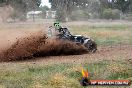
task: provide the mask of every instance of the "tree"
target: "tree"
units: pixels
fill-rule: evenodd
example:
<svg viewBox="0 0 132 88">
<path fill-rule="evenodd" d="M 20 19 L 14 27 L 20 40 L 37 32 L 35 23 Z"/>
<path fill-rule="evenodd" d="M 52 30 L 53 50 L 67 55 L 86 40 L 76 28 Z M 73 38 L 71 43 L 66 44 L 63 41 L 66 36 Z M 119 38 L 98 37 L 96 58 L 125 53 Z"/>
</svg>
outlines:
<svg viewBox="0 0 132 88">
<path fill-rule="evenodd" d="M 49 7 L 48 6 L 42 6 L 39 8 L 43 11 L 45 11 L 49 10 Z"/>
<path fill-rule="evenodd" d="M 102 14 L 102 17 L 105 19 L 114 19 L 112 20 L 116 19 L 119 19 L 120 17 L 120 11 L 118 9 L 114 9 L 108 8 L 110 9 L 105 9 Z"/>
<path fill-rule="evenodd" d="M 42 17 L 45 18 L 46 18 L 46 11 L 50 10 L 51 9 L 47 6 L 41 6 L 40 9 L 42 12 Z"/>
<path fill-rule="evenodd" d="M 52 8 L 51 6 L 52 9 L 57 11 L 57 15 L 56 19 L 59 21 L 64 21 L 62 22 L 66 21 L 67 18 L 69 18 L 70 13 L 73 8 L 73 7 L 75 3 L 73 2 L 77 0 L 49 0 L 49 3 L 50 1 Z"/>
<path fill-rule="evenodd" d="M 67 17 L 68 19 L 70 14 L 71 16 L 72 11 L 76 9 L 81 10 L 82 10 L 91 14 L 92 14 L 93 17 L 93 14 L 99 14 L 101 15 L 105 9 L 109 9 L 109 8 L 113 9 L 117 9 L 121 11 L 123 12 L 121 13 L 125 13 L 124 14 L 130 11 L 132 11 L 132 0 L 49 0 L 51 4 L 52 7 L 51 8 L 57 11 L 57 16 L 56 18 L 61 21 L 65 21 Z"/>
<path fill-rule="evenodd" d="M 70 14 L 71 16 L 72 11 L 76 8 L 82 9 L 86 8 L 84 9 L 92 8 L 92 10 L 89 9 L 89 11 L 93 12 L 99 9 L 98 7 L 99 5 L 99 1 L 97 0 L 49 0 L 51 4 L 52 7 L 51 8 L 56 10 L 57 12 L 57 19 L 60 21 L 66 21 L 67 17 L 68 19 Z"/>
<path fill-rule="evenodd" d="M 0 0 L 0 4 L 3 6 L 6 5 L 10 5 L 14 8 L 15 12 L 14 17 L 16 13 L 18 17 L 18 14 L 21 19 L 22 19 L 26 17 L 26 12 L 29 12 L 27 11 L 38 9 L 41 3 L 41 0 Z"/>
<path fill-rule="evenodd" d="M 129 12 L 132 12 L 132 0 L 131 0 L 129 6 Z"/>
<path fill-rule="evenodd" d="M 131 0 L 113 0 L 114 3 L 116 8 L 120 10 L 124 13 L 126 13 L 129 7 Z"/>
<path fill-rule="evenodd" d="M 100 0 L 100 2 L 103 10 L 104 9 L 108 9 L 109 8 L 114 9 L 118 9 L 124 13 L 125 13 L 129 10 L 129 6 L 132 4 L 132 0 Z"/>
</svg>

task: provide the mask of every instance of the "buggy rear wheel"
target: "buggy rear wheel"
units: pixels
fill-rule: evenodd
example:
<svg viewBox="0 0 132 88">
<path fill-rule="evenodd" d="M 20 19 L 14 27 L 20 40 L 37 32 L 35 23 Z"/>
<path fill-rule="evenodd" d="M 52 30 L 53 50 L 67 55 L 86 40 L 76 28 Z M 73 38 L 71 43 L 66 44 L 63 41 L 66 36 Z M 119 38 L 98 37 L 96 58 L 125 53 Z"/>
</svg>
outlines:
<svg viewBox="0 0 132 88">
<path fill-rule="evenodd" d="M 91 39 L 90 43 L 88 42 L 85 44 L 84 45 L 88 50 L 90 52 L 95 53 L 97 49 L 97 44 L 93 41 Z"/>
</svg>

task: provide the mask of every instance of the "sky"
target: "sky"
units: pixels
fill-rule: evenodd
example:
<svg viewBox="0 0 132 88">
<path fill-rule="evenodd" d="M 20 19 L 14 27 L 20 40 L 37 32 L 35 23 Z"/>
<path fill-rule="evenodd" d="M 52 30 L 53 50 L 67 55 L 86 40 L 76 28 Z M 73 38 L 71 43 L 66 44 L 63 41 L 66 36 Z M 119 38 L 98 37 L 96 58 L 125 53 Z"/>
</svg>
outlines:
<svg viewBox="0 0 132 88">
<path fill-rule="evenodd" d="M 44 6 L 45 5 L 49 7 L 50 9 L 51 6 L 49 2 L 49 0 L 42 0 L 42 1 L 41 5 Z"/>
</svg>

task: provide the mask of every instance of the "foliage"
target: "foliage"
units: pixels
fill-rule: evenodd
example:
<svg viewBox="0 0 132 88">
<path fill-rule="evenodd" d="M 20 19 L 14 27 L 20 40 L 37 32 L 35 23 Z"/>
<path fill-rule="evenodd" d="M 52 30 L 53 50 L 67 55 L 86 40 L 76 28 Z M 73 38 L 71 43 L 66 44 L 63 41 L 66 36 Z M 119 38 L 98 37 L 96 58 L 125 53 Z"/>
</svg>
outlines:
<svg viewBox="0 0 132 88">
<path fill-rule="evenodd" d="M 124 14 L 130 11 L 132 11 L 132 0 L 49 0 L 51 4 L 52 8 L 52 9 L 57 10 L 57 20 L 58 20 L 62 21 L 60 20 L 66 21 L 67 18 L 70 18 L 70 15 L 73 15 L 73 11 L 78 10 L 78 9 L 83 10 L 91 14 L 91 16 L 95 15 L 96 13 L 96 17 L 100 17 L 98 16 L 101 15 L 105 9 L 110 9 L 108 8 L 114 9 L 113 12 L 115 12 L 116 14 L 114 15 L 118 14 L 115 11 L 116 8 L 117 9 L 123 12 L 121 13 L 125 13 Z"/>
<path fill-rule="evenodd" d="M 116 8 L 120 10 L 124 13 L 128 10 L 129 5 L 132 4 L 131 1 L 132 0 L 116 0 L 115 4 L 114 2 Z"/>
<path fill-rule="evenodd" d="M 40 9 L 42 11 L 42 15 L 43 17 L 41 18 L 46 18 L 46 10 L 47 12 L 50 8 L 46 6 L 41 6 Z"/>
<path fill-rule="evenodd" d="M 56 21 L 62 22 L 66 22 L 66 16 L 64 15 L 66 15 L 64 10 L 60 11 L 57 11 L 56 16 Z"/>
<path fill-rule="evenodd" d="M 51 2 L 52 8 L 51 6 L 52 9 L 57 11 L 57 17 L 56 18 L 57 20 L 65 22 L 66 21 L 66 17 L 67 19 L 73 9 L 74 5 L 74 0 L 48 0 Z"/>
<path fill-rule="evenodd" d="M 49 0 L 52 6 L 52 9 L 57 10 L 57 18 L 55 19 L 62 21 L 67 21 L 65 20 L 70 19 L 71 16 L 69 15 L 73 15 L 73 11 L 76 10 L 78 10 L 74 12 L 76 12 L 80 9 L 81 10 L 85 10 L 86 12 L 93 13 L 97 12 L 97 14 L 99 10 L 100 12 L 99 8 L 100 10 L 99 5 L 99 1 L 97 0 Z"/>
<path fill-rule="evenodd" d="M 49 7 L 48 6 L 42 6 L 39 8 L 43 11 L 45 11 L 49 10 Z"/>
<path fill-rule="evenodd" d="M 6 5 L 11 5 L 14 9 L 15 11 L 13 15 L 11 16 L 14 18 L 19 18 L 21 20 L 25 20 L 26 18 L 26 14 L 25 13 L 31 10 L 33 10 L 38 9 L 41 3 L 41 0 L 0 0 L 0 4 L 3 4 L 3 6 Z"/>
<path fill-rule="evenodd" d="M 132 21 L 132 13 L 130 13 L 126 14 L 126 15 L 123 19 L 127 20 Z"/>
<path fill-rule="evenodd" d="M 106 9 L 110 8 L 113 9 L 117 9 L 123 12 L 124 13 L 125 13 L 131 9 L 130 6 L 132 5 L 132 1 L 130 0 L 100 0 L 100 1 L 102 8 L 102 9 Z"/>
<path fill-rule="evenodd" d="M 113 9 L 113 10 L 109 8 L 110 9 L 105 9 L 102 14 L 102 17 L 105 19 L 119 19 L 120 17 L 120 11 L 117 9 Z"/>
<path fill-rule="evenodd" d="M 0 4 L 4 4 L 4 2 L 7 6 L 9 4 L 16 9 L 17 9 L 21 10 L 19 9 L 24 10 L 28 10 L 26 9 L 31 10 L 32 9 L 33 11 L 34 8 L 38 8 L 40 6 L 41 2 L 41 0 L 0 0 Z"/>
<path fill-rule="evenodd" d="M 72 21 L 73 20 L 88 20 L 89 16 L 89 13 L 82 10 L 77 10 L 72 12 L 70 17 Z"/>
</svg>

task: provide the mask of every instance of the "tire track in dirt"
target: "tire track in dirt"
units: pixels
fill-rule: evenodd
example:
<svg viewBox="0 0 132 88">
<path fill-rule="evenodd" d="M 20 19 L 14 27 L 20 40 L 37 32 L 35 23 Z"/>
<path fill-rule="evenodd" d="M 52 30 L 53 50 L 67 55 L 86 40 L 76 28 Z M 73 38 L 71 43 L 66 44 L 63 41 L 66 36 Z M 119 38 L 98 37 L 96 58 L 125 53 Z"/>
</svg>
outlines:
<svg viewBox="0 0 132 88">
<path fill-rule="evenodd" d="M 41 57 L 35 58 L 31 60 L 16 62 L 12 62 L 14 63 L 31 64 L 29 65 L 36 64 L 37 66 L 42 65 L 56 64 L 65 63 L 82 64 L 83 66 L 83 63 L 92 63 L 104 60 L 120 60 L 118 61 L 123 60 L 127 61 L 131 60 L 132 62 L 132 45 L 121 45 L 121 47 L 118 45 L 113 46 L 112 47 L 110 46 L 103 47 L 101 46 L 99 47 L 97 52 L 92 54 L 93 53 L 89 53 L 80 55 L 71 55 L 65 56 L 67 55 L 63 56 L 53 56 Z"/>
</svg>

